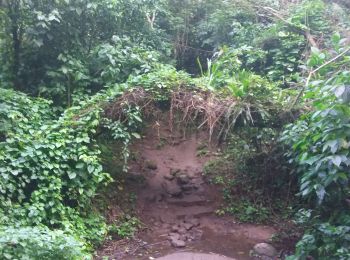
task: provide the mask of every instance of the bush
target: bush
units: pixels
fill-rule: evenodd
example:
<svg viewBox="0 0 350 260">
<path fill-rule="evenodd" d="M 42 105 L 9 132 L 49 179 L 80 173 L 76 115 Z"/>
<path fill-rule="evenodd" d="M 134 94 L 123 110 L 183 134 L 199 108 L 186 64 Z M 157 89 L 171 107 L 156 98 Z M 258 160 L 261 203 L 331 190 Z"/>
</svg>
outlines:
<svg viewBox="0 0 350 260">
<path fill-rule="evenodd" d="M 102 105 L 119 93 L 118 90 L 101 93 L 85 101 L 81 101 L 79 106 L 73 107 L 68 110 L 57 120 L 45 117 L 43 106 L 38 107 L 39 100 L 27 98 L 25 95 L 13 93 L 2 97 L 10 112 L 9 115 L 14 114 L 17 126 L 14 130 L 9 129 L 4 141 L 0 143 L 0 218 L 1 225 L 31 225 L 45 225 L 50 227 L 73 230 L 81 238 L 91 242 L 97 242 L 103 240 L 107 230 L 102 218 L 96 218 L 91 206 L 91 201 L 100 185 L 105 185 L 111 180 L 110 175 L 104 172 L 100 157 L 100 150 L 95 139 L 96 130 L 99 126 L 103 110 Z M 11 102 L 22 98 L 27 102 Z M 26 111 L 26 107 L 33 108 L 30 110 Z"/>
<path fill-rule="evenodd" d="M 342 63 L 348 63 L 350 56 L 348 55 L 339 60 L 332 66 L 326 67 L 317 74 L 317 78 L 305 86 L 306 90 L 305 98 L 311 105 L 312 110 L 301 117 L 295 124 L 287 126 L 282 139 L 289 147 L 287 154 L 290 162 L 296 166 L 300 190 L 299 195 L 304 199 L 309 210 L 304 224 L 306 232 L 303 238 L 297 245 L 296 258 L 305 260 L 309 254 L 319 259 L 349 259 L 349 247 L 350 213 L 349 200 L 350 190 L 349 186 L 350 176 L 350 152 L 349 148 L 350 140 L 350 110 L 349 106 L 350 96 L 350 70 Z M 317 67 L 324 63 L 328 54 L 314 48 L 308 63 L 309 66 Z M 333 39 L 339 48 L 336 52 L 341 53 L 345 48 L 341 45 L 340 37 L 336 35 Z"/>
<path fill-rule="evenodd" d="M 291 174 L 291 170 L 283 156 L 283 148 L 278 144 L 279 128 L 274 128 L 242 127 L 242 129 L 236 129 L 235 133 L 229 137 L 227 146 L 221 158 L 209 162 L 205 167 L 204 171 L 209 181 L 222 187 L 223 194 L 225 201 L 224 208 L 218 212 L 219 214 L 228 213 L 234 215 L 238 220 L 243 222 L 264 223 L 272 222 L 286 217 L 290 217 L 293 212 L 297 202 L 294 195 L 296 191 L 296 178 Z"/>
<path fill-rule="evenodd" d="M 0 230 L 0 255 L 1 259 L 19 259 L 34 260 L 38 259 L 47 260 L 55 259 L 59 260 L 63 260 L 67 259 L 74 260 L 90 259 L 90 256 L 85 252 L 85 248 L 83 244 L 74 238 L 58 230 L 52 231 L 44 228 L 34 227 L 23 227 L 19 228 L 11 227 L 2 227 Z"/>
<path fill-rule="evenodd" d="M 21 133 L 35 129 L 46 120 L 53 118 L 53 110 L 50 106 L 51 102 L 47 100 L 39 98 L 31 98 L 26 95 L 20 93 L 13 90 L 9 89 L 0 88 L 0 141 L 4 140 L 6 137 L 11 136 L 16 133 Z M 26 127 L 30 122 L 31 128 Z"/>
</svg>

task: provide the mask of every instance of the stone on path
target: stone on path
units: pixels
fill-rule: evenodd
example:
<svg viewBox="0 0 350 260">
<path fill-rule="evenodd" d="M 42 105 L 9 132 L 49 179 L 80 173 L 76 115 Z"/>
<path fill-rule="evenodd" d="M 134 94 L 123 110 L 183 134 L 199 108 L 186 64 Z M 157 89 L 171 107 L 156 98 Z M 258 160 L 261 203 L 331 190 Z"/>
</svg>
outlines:
<svg viewBox="0 0 350 260">
<path fill-rule="evenodd" d="M 179 230 L 180 226 L 178 225 L 173 225 L 171 228 L 172 233 L 173 232 L 177 232 Z"/>
<path fill-rule="evenodd" d="M 169 233 L 169 238 L 171 241 L 174 240 L 179 240 L 180 238 L 180 234 L 173 232 L 171 233 Z"/>
<path fill-rule="evenodd" d="M 170 241 L 173 247 L 177 248 L 181 248 L 186 246 L 186 245 L 185 241 L 181 240 L 178 238 L 174 238 L 176 237 L 172 238 L 171 237 Z"/>
<path fill-rule="evenodd" d="M 188 175 L 186 174 L 179 174 L 181 175 L 177 176 L 177 181 L 179 185 L 184 185 L 189 183 L 190 181 L 190 179 Z"/>
<path fill-rule="evenodd" d="M 181 170 L 179 169 L 170 169 L 170 175 L 174 176 L 174 177 L 178 175 L 180 172 L 181 174 Z"/>
<path fill-rule="evenodd" d="M 191 229 L 193 228 L 191 227 L 195 226 L 191 223 L 184 223 L 183 225 L 185 229 L 189 231 Z"/>
<path fill-rule="evenodd" d="M 156 162 L 152 160 L 146 160 L 145 163 L 145 167 L 151 170 L 156 170 L 158 167 Z"/>
<path fill-rule="evenodd" d="M 267 243 L 258 243 L 260 244 L 256 244 L 253 249 L 254 251 L 254 253 L 258 254 L 260 256 L 265 256 L 273 258 L 274 257 L 278 254 L 277 250 L 271 245 Z"/>
<path fill-rule="evenodd" d="M 165 191 L 172 196 L 175 197 L 181 196 L 182 192 L 181 188 L 177 185 L 173 183 L 163 183 L 162 185 Z"/>
<path fill-rule="evenodd" d="M 185 220 L 187 221 L 185 222 L 190 223 L 195 227 L 196 227 L 200 225 L 200 222 L 198 218 L 192 218 L 190 219 Z"/>
</svg>

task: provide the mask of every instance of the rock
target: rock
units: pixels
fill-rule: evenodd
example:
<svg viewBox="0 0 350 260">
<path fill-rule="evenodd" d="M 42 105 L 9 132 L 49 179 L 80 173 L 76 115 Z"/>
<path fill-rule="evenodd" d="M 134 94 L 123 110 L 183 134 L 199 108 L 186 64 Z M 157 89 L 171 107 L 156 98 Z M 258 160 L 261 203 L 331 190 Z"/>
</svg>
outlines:
<svg viewBox="0 0 350 260">
<path fill-rule="evenodd" d="M 145 163 L 145 167 L 151 170 L 156 170 L 158 167 L 156 162 L 152 160 L 146 160 Z"/>
<path fill-rule="evenodd" d="M 177 225 L 173 225 L 171 228 L 172 233 L 173 232 L 177 232 L 179 230 L 179 226 Z"/>
<path fill-rule="evenodd" d="M 199 184 L 195 184 L 194 183 L 193 188 L 197 190 L 201 188 L 201 185 Z"/>
<path fill-rule="evenodd" d="M 187 233 L 187 231 L 184 227 L 180 227 L 177 232 L 182 235 Z"/>
<path fill-rule="evenodd" d="M 156 227 L 160 227 L 161 225 L 161 223 L 159 222 L 155 222 L 152 224 Z"/>
<path fill-rule="evenodd" d="M 185 234 L 186 240 L 188 241 L 192 241 L 194 239 L 193 235 L 192 235 L 188 233 L 189 234 Z"/>
<path fill-rule="evenodd" d="M 260 256 L 275 257 L 278 253 L 276 249 L 271 245 L 267 243 L 258 243 L 260 244 L 256 244 L 253 249 L 255 253 L 259 255 Z"/>
<path fill-rule="evenodd" d="M 187 240 L 187 234 L 184 234 L 180 236 L 180 240 L 185 241 Z"/>
<path fill-rule="evenodd" d="M 185 241 L 178 239 L 173 239 L 175 240 L 171 240 L 171 243 L 173 247 L 185 247 L 186 245 Z"/>
<path fill-rule="evenodd" d="M 203 231 L 199 229 L 195 229 L 192 234 L 193 234 L 193 240 L 200 240 L 203 234 Z"/>
<path fill-rule="evenodd" d="M 200 225 L 200 223 L 199 219 L 195 218 L 190 219 L 186 220 L 186 222 L 192 224 L 192 226 L 196 227 Z"/>
<path fill-rule="evenodd" d="M 173 246 L 177 248 L 181 248 L 186 246 L 186 245 L 185 241 L 178 239 L 175 239 L 171 240 L 172 247 Z"/>
<path fill-rule="evenodd" d="M 187 223 L 183 224 L 183 225 L 186 230 L 190 230 L 194 225 L 191 223 Z"/>
<path fill-rule="evenodd" d="M 185 185 L 189 183 L 190 181 L 190 179 L 188 175 L 186 174 L 181 174 L 177 176 L 177 181 L 179 185 Z"/>
<path fill-rule="evenodd" d="M 181 171 L 180 169 L 172 169 L 171 167 L 170 171 L 170 175 L 174 176 L 174 177 L 178 175 Z"/>
<path fill-rule="evenodd" d="M 169 232 L 169 237 L 170 241 L 176 240 L 180 240 L 180 234 L 172 232 L 170 234 Z"/>
<path fill-rule="evenodd" d="M 187 192 L 188 191 L 192 191 L 193 189 L 193 185 L 191 184 L 183 184 L 185 185 L 181 185 L 181 188 L 182 190 Z"/>
<path fill-rule="evenodd" d="M 182 192 L 181 188 L 177 185 L 172 183 L 163 183 L 163 187 L 167 193 L 174 197 L 178 197 L 181 196 Z"/>
</svg>

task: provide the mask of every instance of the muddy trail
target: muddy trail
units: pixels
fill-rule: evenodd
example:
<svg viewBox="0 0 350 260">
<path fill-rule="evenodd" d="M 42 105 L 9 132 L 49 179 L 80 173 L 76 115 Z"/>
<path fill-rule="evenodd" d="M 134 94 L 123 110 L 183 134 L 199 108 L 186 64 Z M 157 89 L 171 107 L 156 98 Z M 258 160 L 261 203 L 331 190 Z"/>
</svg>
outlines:
<svg viewBox="0 0 350 260">
<path fill-rule="evenodd" d="M 98 255 L 109 256 L 109 259 L 155 259 L 164 257 L 160 259 L 221 259 L 218 255 L 224 256 L 235 259 L 252 259 L 250 252 L 257 243 L 267 242 L 276 231 L 271 227 L 236 223 L 232 217 L 217 216 L 216 211 L 222 202 L 222 195 L 216 187 L 207 183 L 203 175 L 203 168 L 206 162 L 215 156 L 215 148 L 207 150 L 203 155 L 199 157 L 199 151 L 208 140 L 207 135 L 199 133 L 187 135 L 179 134 L 174 136 L 169 129 L 150 128 L 143 139 L 133 145 L 132 150 L 136 157 L 130 164 L 129 175 L 136 179 L 140 177 L 144 178 L 143 184 L 135 189 L 137 197 L 137 214 L 145 228 L 136 235 L 134 239 L 127 241 L 110 241 Z M 186 255 L 180 255 L 184 252 L 214 254 L 206 258 L 200 257 L 206 255 Z M 181 253 L 177 255 L 173 253 Z"/>
</svg>

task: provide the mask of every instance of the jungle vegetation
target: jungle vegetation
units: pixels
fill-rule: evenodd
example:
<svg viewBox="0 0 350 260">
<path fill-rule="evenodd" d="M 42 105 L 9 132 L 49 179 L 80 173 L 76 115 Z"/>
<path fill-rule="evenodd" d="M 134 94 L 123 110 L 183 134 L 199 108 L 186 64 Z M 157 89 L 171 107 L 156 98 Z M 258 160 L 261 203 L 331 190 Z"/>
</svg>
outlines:
<svg viewBox="0 0 350 260">
<path fill-rule="evenodd" d="M 175 113 L 183 113 L 189 102 L 197 102 L 188 116 L 208 130 L 212 139 L 225 143 L 224 158 L 208 165 L 206 171 L 212 182 L 222 186 L 227 205 L 220 213 L 237 215 L 242 221 L 263 222 L 275 215 L 292 219 L 303 232 L 298 238 L 294 254 L 288 259 L 350 259 L 350 5 L 344 0 L 117 0 L 0 0 L 0 259 L 89 259 L 96 247 L 106 239 L 110 228 L 95 201 L 105 187 L 118 180 L 127 170 L 130 143 L 141 136 L 144 120 L 150 116 L 143 105 L 151 101 L 154 107 L 175 105 Z M 105 162 L 105 140 L 115 140 L 119 145 L 120 171 L 114 172 Z"/>
</svg>

